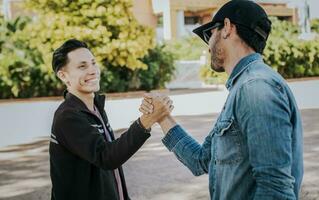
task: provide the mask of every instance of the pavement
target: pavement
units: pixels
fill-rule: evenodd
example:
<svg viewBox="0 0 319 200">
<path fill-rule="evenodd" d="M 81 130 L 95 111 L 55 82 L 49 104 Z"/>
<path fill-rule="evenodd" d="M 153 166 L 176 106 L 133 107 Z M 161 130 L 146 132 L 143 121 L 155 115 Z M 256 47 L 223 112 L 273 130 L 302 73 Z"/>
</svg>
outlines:
<svg viewBox="0 0 319 200">
<path fill-rule="evenodd" d="M 196 177 L 192 175 L 190 171 L 179 162 L 174 155 L 167 150 L 161 143 L 162 133 L 158 126 L 153 126 L 152 136 L 134 156 L 123 166 L 126 177 L 128 189 L 132 200 L 200 200 L 209 199 L 208 186 L 208 175 Z M 48 138 L 42 136 L 31 143 L 5 147 L 0 149 L 0 200 L 45 200 L 50 199 L 50 188 L 48 148 Z M 305 109 L 301 110 L 304 130 L 304 159 L 305 171 L 302 188 L 301 200 L 312 200 L 319 199 L 319 109 Z M 200 142 L 202 142 L 212 127 L 218 115 L 216 114 L 201 114 L 203 115 L 181 116 L 176 117 L 177 121 L 192 135 Z M 121 131 L 117 131 L 117 136 L 119 136 Z"/>
</svg>

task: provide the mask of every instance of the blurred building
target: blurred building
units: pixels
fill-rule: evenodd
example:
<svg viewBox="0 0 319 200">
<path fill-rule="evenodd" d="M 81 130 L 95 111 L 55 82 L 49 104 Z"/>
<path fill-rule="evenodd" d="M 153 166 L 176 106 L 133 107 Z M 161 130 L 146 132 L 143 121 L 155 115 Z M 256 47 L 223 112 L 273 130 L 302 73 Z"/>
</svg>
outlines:
<svg viewBox="0 0 319 200">
<path fill-rule="evenodd" d="M 167 40 L 180 37 L 191 34 L 192 30 L 199 25 L 210 21 L 215 12 L 228 0 L 133 0 L 133 7 L 132 9 L 135 16 L 140 23 L 155 28 L 157 33 L 157 39 L 160 40 L 164 39 Z M 283 20 L 288 20 L 297 23 L 297 10 L 294 8 L 287 7 L 287 0 L 256 0 L 266 11 L 271 16 L 275 16 Z M 3 0 L 1 6 L 3 14 L 9 18 L 14 18 L 19 15 L 31 15 L 23 7 L 22 0 Z"/>
<path fill-rule="evenodd" d="M 180 37 L 186 35 L 191 34 L 191 30 L 192 30 L 199 25 L 210 21 L 215 12 L 225 3 L 229 1 L 226 0 L 134 0 L 134 12 L 138 20 L 143 24 L 148 25 L 157 29 L 158 38 L 167 40 Z M 293 23 L 297 23 L 297 9 L 288 7 L 287 1 L 275 0 L 256 0 L 256 2 L 262 6 L 268 14 L 270 16 L 275 16 L 282 20 L 292 21 Z"/>
</svg>

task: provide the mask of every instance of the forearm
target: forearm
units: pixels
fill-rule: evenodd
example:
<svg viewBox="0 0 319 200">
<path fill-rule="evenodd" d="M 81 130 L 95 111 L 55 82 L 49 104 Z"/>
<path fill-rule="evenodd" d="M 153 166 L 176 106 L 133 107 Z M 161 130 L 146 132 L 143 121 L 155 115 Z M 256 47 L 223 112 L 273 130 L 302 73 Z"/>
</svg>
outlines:
<svg viewBox="0 0 319 200">
<path fill-rule="evenodd" d="M 168 150 L 174 152 L 179 161 L 180 161 L 191 170 L 192 173 L 197 176 L 208 172 L 208 165 L 210 158 L 210 142 L 211 140 L 209 136 L 205 139 L 205 142 L 201 145 L 189 135 L 186 132 L 181 126 L 177 125 L 170 129 L 166 127 L 164 127 L 170 130 L 168 132 L 162 140 L 163 144 L 167 147 Z"/>
<path fill-rule="evenodd" d="M 145 129 L 139 125 L 137 121 L 136 121 L 118 138 L 112 142 L 108 142 L 106 143 L 106 147 L 103 152 L 101 156 L 98 157 L 103 160 L 102 162 L 104 166 L 105 169 L 115 169 L 122 165 L 123 164 L 141 147 L 150 136 L 150 133 Z"/>
</svg>

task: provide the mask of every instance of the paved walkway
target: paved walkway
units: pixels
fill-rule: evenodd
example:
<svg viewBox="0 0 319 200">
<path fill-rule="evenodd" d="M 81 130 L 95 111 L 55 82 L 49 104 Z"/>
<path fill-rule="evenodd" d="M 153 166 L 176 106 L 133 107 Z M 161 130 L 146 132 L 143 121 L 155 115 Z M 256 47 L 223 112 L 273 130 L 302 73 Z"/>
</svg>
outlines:
<svg viewBox="0 0 319 200">
<path fill-rule="evenodd" d="M 164 148 L 161 142 L 162 134 L 158 126 L 153 128 L 152 136 L 146 143 L 124 166 L 129 192 L 133 200 L 200 200 L 209 199 L 208 192 L 208 175 L 195 177 L 176 159 L 174 155 Z M 49 199 L 50 191 L 50 185 L 48 161 L 48 144 L 45 137 L 42 140 L 29 144 L 15 146 L 0 149 L 0 200 L 45 200 Z M 312 200 L 319 199 L 319 113 L 319 109 L 302 110 L 304 133 L 304 146 L 305 172 L 302 191 L 302 200 Z M 202 142 L 216 119 L 217 114 L 208 114 L 210 115 L 184 116 L 177 117 L 178 122 L 190 133 L 201 142 Z"/>
</svg>

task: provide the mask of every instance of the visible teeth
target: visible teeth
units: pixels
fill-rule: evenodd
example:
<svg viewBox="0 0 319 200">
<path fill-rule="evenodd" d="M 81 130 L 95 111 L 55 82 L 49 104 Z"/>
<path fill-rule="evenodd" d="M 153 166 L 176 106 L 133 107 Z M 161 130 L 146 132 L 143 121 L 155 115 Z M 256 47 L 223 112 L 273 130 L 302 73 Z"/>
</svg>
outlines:
<svg viewBox="0 0 319 200">
<path fill-rule="evenodd" d="M 98 78 L 93 78 L 95 79 L 86 80 L 85 83 L 87 84 L 91 84 L 89 85 L 93 84 L 97 84 L 99 80 Z"/>
<path fill-rule="evenodd" d="M 87 80 L 87 82 L 94 82 L 99 80 L 96 78 L 94 79 Z"/>
</svg>

